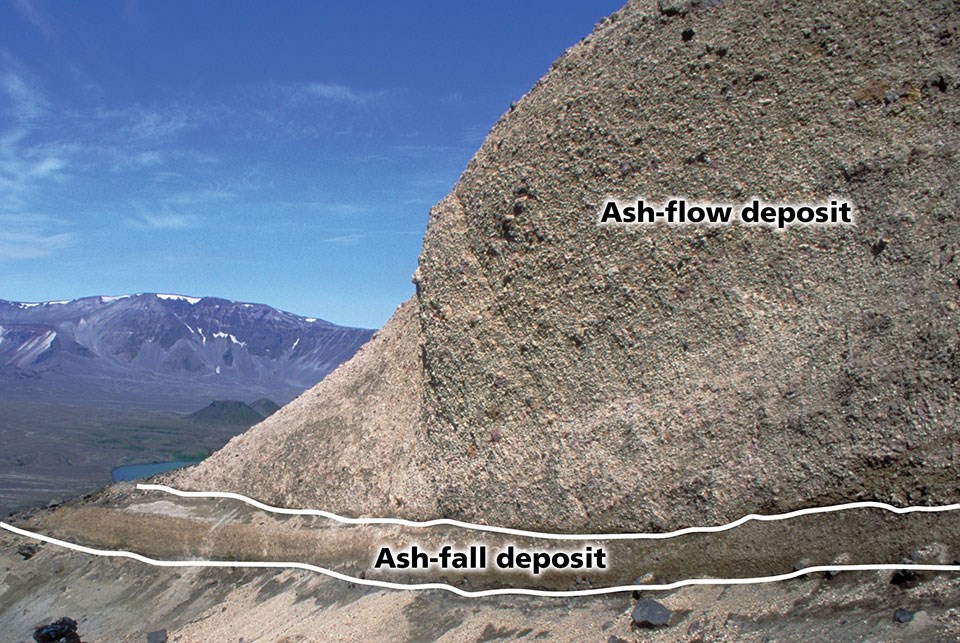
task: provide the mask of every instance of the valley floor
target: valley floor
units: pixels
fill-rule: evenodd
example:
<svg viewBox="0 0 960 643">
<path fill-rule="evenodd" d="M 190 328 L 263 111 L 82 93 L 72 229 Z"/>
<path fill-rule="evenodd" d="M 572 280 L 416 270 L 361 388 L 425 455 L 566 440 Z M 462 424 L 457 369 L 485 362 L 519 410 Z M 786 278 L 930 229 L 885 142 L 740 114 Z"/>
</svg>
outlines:
<svg viewBox="0 0 960 643">
<path fill-rule="evenodd" d="M 105 405 L 32 403 L 5 398 L 0 404 L 0 515 L 92 492 L 110 483 L 113 468 L 127 464 L 179 460 L 197 461 L 223 446 L 230 438 L 246 429 L 250 424 L 229 424 L 192 420 L 184 413 Z"/>
</svg>

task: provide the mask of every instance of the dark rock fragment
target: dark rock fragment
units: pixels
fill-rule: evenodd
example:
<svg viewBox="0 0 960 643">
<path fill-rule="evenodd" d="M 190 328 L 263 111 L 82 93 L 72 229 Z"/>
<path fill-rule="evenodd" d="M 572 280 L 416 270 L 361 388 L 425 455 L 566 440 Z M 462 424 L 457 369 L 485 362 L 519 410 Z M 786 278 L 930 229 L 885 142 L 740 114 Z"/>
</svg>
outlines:
<svg viewBox="0 0 960 643">
<path fill-rule="evenodd" d="M 77 633 L 78 623 L 74 620 L 68 617 L 63 617 L 55 622 L 35 629 L 33 639 L 38 643 L 83 643 Z"/>
<path fill-rule="evenodd" d="M 927 86 L 938 90 L 942 93 L 946 92 L 948 87 L 948 81 L 946 76 L 940 72 L 935 72 L 928 77 Z"/>
<path fill-rule="evenodd" d="M 637 604 L 632 613 L 633 626 L 637 627 L 650 628 L 667 625 L 672 614 L 670 610 L 657 601 L 652 599 L 642 599 Z"/>
<path fill-rule="evenodd" d="M 659 0 L 659 9 L 662 14 L 668 16 L 681 16 L 686 14 L 691 11 L 710 9 L 715 8 L 722 4 L 723 0 Z"/>
<path fill-rule="evenodd" d="M 692 27 L 687 27 L 681 32 L 681 37 L 684 42 L 688 42 L 693 39 L 695 35 L 695 31 Z"/>
<path fill-rule="evenodd" d="M 659 0 L 659 6 L 661 13 L 668 16 L 679 15 L 684 15 L 691 9 L 691 0 Z"/>
<path fill-rule="evenodd" d="M 167 643 L 168 639 L 167 629 L 163 629 L 147 633 L 147 643 Z"/>
<path fill-rule="evenodd" d="M 914 612 L 904 608 L 898 608 L 894 613 L 893 618 L 894 622 L 899 623 L 907 623 L 913 620 L 914 616 Z"/>
<path fill-rule="evenodd" d="M 899 587 L 908 588 L 916 586 L 922 579 L 917 573 L 909 569 L 902 569 L 895 571 L 891 578 L 890 583 Z"/>
<path fill-rule="evenodd" d="M 17 553 L 22 556 L 24 560 L 28 560 L 37 554 L 39 550 L 39 546 L 32 544 L 26 544 L 18 547 Z"/>
</svg>

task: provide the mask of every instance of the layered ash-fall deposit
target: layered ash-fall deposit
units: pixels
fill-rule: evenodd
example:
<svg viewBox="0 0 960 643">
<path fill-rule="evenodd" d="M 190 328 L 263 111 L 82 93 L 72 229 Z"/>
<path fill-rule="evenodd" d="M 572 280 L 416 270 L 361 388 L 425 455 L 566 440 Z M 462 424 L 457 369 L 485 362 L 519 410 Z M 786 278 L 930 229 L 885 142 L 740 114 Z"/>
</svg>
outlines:
<svg viewBox="0 0 960 643">
<path fill-rule="evenodd" d="M 193 470 L 177 475 L 181 487 L 239 492 L 275 504 L 381 516 L 444 517 L 543 530 L 653 530 L 722 522 L 753 511 L 782 511 L 834 502 L 872 498 L 900 505 L 956 501 L 960 412 L 960 9 L 953 0 L 835 2 L 700 2 L 632 1 L 554 63 L 544 78 L 501 118 L 448 197 L 433 209 L 415 281 L 417 294 L 357 356 L 312 390 Z M 855 204 L 857 225 L 776 230 L 744 226 L 598 226 L 599 211 L 606 198 L 664 200 L 676 196 L 702 202 L 818 203 L 835 196 Z"/>
</svg>

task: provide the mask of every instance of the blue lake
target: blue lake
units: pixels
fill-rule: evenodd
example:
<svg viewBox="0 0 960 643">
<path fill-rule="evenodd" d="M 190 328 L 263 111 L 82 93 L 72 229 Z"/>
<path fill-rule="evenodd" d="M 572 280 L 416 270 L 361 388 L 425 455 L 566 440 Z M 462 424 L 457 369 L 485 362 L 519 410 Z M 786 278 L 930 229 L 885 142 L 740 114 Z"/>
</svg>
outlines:
<svg viewBox="0 0 960 643">
<path fill-rule="evenodd" d="M 162 462 L 126 465 L 114 468 L 112 472 L 112 478 L 114 482 L 131 481 L 143 479 L 157 474 L 192 465 L 198 464 L 198 461 L 168 461 Z"/>
</svg>

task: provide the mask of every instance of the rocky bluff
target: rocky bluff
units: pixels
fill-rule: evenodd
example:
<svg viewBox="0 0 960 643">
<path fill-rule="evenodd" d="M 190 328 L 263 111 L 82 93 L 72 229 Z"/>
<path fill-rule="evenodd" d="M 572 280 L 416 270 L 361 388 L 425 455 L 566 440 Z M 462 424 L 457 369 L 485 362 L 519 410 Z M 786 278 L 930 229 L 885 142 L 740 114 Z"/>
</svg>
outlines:
<svg viewBox="0 0 960 643">
<path fill-rule="evenodd" d="M 273 504 L 320 508 L 353 515 L 445 516 L 500 525 L 553 530 L 653 530 L 722 522 L 755 511 L 780 511 L 833 502 L 872 498 L 901 505 L 955 501 L 960 398 L 960 105 L 957 72 L 958 7 L 951 1 L 671 3 L 632 1 L 554 63 L 548 74 L 497 123 L 449 196 L 433 209 L 415 280 L 418 292 L 358 355 L 311 391 L 176 481 L 187 488 L 238 491 Z M 700 202 L 806 203 L 841 197 L 857 207 L 856 226 L 775 231 L 757 227 L 598 226 L 596 213 L 607 199 L 641 196 L 658 201 L 677 195 Z"/>
</svg>

